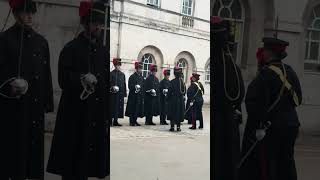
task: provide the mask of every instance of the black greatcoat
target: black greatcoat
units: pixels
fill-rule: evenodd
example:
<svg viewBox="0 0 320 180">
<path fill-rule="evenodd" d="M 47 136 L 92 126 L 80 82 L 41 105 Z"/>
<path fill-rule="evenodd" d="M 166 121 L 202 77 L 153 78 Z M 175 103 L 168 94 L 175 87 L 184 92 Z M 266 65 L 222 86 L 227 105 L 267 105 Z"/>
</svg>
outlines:
<svg viewBox="0 0 320 180">
<path fill-rule="evenodd" d="M 194 112 L 195 118 L 195 120 L 200 120 L 198 119 L 202 118 L 202 107 L 204 102 L 203 95 L 196 84 L 193 81 L 187 91 L 187 99 L 186 110 L 188 110 L 185 115 L 185 119 L 192 119 L 192 112 Z M 204 93 L 204 89 L 203 85 L 199 82 L 198 83 L 199 85 L 203 93 Z M 193 105 L 194 106 L 190 107 L 190 102 L 193 101 L 194 101 Z"/>
<path fill-rule="evenodd" d="M 128 85 L 129 89 L 129 93 L 126 110 L 125 115 L 128 117 L 140 117 L 140 118 L 144 117 L 144 79 L 142 75 L 140 75 L 136 72 L 130 76 L 129 79 Z M 138 93 L 135 93 L 136 89 L 135 90 L 135 85 L 140 85 L 141 89 Z"/>
<path fill-rule="evenodd" d="M 244 97 L 245 91 L 240 68 L 237 65 L 235 69 L 232 63 L 232 59 L 228 53 L 223 54 L 222 50 L 227 51 L 226 47 L 215 46 L 213 45 L 212 52 L 214 56 L 214 60 L 212 64 L 212 75 L 214 78 L 212 90 L 213 114 L 213 132 L 214 136 L 213 140 L 214 144 L 213 153 L 214 160 L 213 165 L 214 173 L 214 179 L 223 179 L 234 180 L 237 176 L 237 165 L 240 159 L 240 136 L 239 127 L 240 123 L 239 119 L 235 119 L 234 116 L 235 109 L 241 110 L 241 104 Z M 226 78 L 226 88 L 228 92 L 232 97 L 235 97 L 240 90 L 240 96 L 234 100 L 230 100 L 226 97 L 224 86 L 225 88 L 224 78 Z M 239 75 L 240 89 L 238 87 L 238 83 L 236 75 L 237 71 Z M 226 63 L 226 74 L 224 71 L 223 58 Z M 225 73 L 227 77 L 223 77 Z"/>
<path fill-rule="evenodd" d="M 253 151 L 240 169 L 240 180 L 253 179 L 262 179 L 262 177 L 269 179 L 296 180 L 297 176 L 294 159 L 294 146 L 300 124 L 296 110 L 296 106 L 291 95 L 287 89 L 285 90 L 278 103 L 268 114 L 269 107 L 274 103 L 280 91 L 282 84 L 278 75 L 267 67 L 264 67 L 254 80 L 249 85 L 245 101 L 248 114 L 248 119 L 246 125 L 242 149 L 242 156 L 246 153 L 255 139 L 255 131 L 260 127 L 260 123 L 268 120 L 272 123 L 271 127 L 267 132 L 266 136 L 257 146 Z M 286 65 L 287 79 L 292 86 L 298 97 L 300 104 L 302 99 L 302 94 L 299 80 L 295 72 L 290 66 Z M 282 69 L 280 64 L 275 65 Z"/>
<path fill-rule="evenodd" d="M 96 44 L 90 43 L 91 47 L 91 53 L 89 54 L 89 41 L 82 32 L 78 37 L 67 44 L 63 49 L 60 55 L 59 64 L 59 84 L 62 90 L 62 95 L 60 101 L 49 159 L 47 169 L 48 172 L 66 176 L 72 176 L 76 175 L 103 178 L 109 174 L 109 139 L 108 104 L 107 100 L 108 90 L 109 73 L 107 58 L 108 60 L 106 49 L 100 40 Z M 98 81 L 95 87 L 95 92 L 89 96 L 86 100 L 81 100 L 80 95 L 83 89 L 80 80 L 80 75 L 88 73 L 88 56 L 90 55 L 90 61 L 91 73 L 95 75 Z"/>
<path fill-rule="evenodd" d="M 127 95 L 126 89 L 126 85 L 125 74 L 119 70 L 115 69 L 110 73 L 110 87 L 114 86 L 118 86 L 119 88 L 119 92 L 115 93 L 110 93 L 110 112 L 112 116 L 110 117 L 114 117 L 123 118 L 124 116 L 124 97 L 128 96 Z"/>
<path fill-rule="evenodd" d="M 145 99 L 144 101 L 145 107 L 144 112 L 145 110 L 145 116 L 158 116 L 160 113 L 160 92 L 159 81 L 157 77 L 155 75 L 151 74 L 146 78 L 145 83 L 144 89 L 145 91 Z M 146 92 L 146 91 L 153 89 L 156 91 L 156 96 L 152 96 L 151 93 L 152 92 Z"/>
<path fill-rule="evenodd" d="M 21 78 L 25 79 L 29 84 L 29 89 L 27 93 L 19 99 L 8 99 L 0 96 L 0 112 L 1 116 L 0 139 L 1 145 L 0 162 L 2 167 L 0 177 L 7 176 L 13 177 L 12 175 L 25 179 L 42 179 L 44 170 L 43 160 L 44 156 L 44 113 L 53 111 L 53 94 L 50 64 L 50 55 L 47 40 L 33 30 L 25 30 L 23 37 L 23 45 L 21 67 Z M 9 79 L 17 76 L 21 32 L 21 27 L 16 24 L 6 31 L 0 34 L 0 85 Z M 10 95 L 10 88 L 9 83 L 0 90 L 2 94 Z"/>
<path fill-rule="evenodd" d="M 163 89 L 169 89 L 170 84 L 170 80 L 164 79 L 160 81 L 160 109 L 161 115 L 167 115 L 168 109 L 168 96 L 165 96 L 163 93 Z"/>
<path fill-rule="evenodd" d="M 185 106 L 185 102 L 184 98 L 186 91 L 186 87 L 182 79 L 178 78 L 176 78 L 172 80 L 171 79 L 170 84 L 171 84 L 169 89 L 168 96 L 168 120 L 170 120 L 176 122 L 183 122 L 184 120 Z"/>
</svg>

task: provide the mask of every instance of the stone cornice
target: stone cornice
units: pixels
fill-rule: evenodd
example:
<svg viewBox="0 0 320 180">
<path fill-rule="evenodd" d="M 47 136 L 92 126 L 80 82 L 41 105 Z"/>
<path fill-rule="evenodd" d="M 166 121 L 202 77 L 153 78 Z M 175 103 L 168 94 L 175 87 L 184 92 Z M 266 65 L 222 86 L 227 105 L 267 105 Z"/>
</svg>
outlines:
<svg viewBox="0 0 320 180">
<path fill-rule="evenodd" d="M 200 30 L 191 28 L 185 28 L 181 26 L 175 24 L 162 21 L 141 16 L 133 15 L 134 14 L 123 13 L 123 15 L 121 19 L 121 23 L 133 25 L 141 27 L 163 31 L 170 33 L 174 33 L 180 35 L 210 41 L 210 32 Z M 114 22 L 119 23 L 120 19 L 120 14 L 118 13 L 114 13 L 114 12 L 110 15 L 111 18 L 111 22 Z"/>
</svg>

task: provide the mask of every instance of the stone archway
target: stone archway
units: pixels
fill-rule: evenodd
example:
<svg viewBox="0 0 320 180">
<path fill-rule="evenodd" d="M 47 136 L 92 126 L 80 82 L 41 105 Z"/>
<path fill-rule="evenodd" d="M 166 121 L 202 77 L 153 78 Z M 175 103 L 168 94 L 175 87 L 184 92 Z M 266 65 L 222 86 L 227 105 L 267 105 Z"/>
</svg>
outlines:
<svg viewBox="0 0 320 180">
<path fill-rule="evenodd" d="M 185 83 L 189 83 L 188 78 L 194 71 L 198 71 L 197 70 L 196 62 L 194 57 L 190 52 L 186 51 L 181 51 L 176 57 L 174 63 L 175 61 L 175 66 L 181 66 L 183 69 L 184 73 L 184 77 Z M 182 67 L 183 66 L 185 67 Z"/>
<path fill-rule="evenodd" d="M 148 68 L 149 64 L 156 64 L 158 67 L 157 77 L 161 79 L 162 75 L 162 73 L 163 55 L 160 49 L 155 46 L 151 45 L 148 45 L 141 50 L 138 55 L 137 60 L 140 61 L 144 62 L 144 64 L 143 73 L 145 78 L 148 73 Z"/>
</svg>

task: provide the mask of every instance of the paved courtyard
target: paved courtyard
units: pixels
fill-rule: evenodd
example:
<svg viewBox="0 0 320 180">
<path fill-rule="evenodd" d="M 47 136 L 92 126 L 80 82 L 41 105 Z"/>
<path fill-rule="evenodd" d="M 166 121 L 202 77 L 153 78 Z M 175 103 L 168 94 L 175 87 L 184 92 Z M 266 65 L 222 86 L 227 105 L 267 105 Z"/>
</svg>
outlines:
<svg viewBox="0 0 320 180">
<path fill-rule="evenodd" d="M 157 126 L 152 126 L 130 127 L 127 118 L 119 120 L 124 126 L 111 128 L 111 175 L 110 179 L 115 180 L 124 180 L 129 178 L 131 180 L 182 180 L 210 180 L 210 119 L 209 108 L 204 108 L 203 112 L 205 121 L 204 120 L 205 128 L 202 130 L 188 130 L 189 124 L 183 123 L 182 127 L 182 132 L 168 132 L 169 126 L 160 126 L 158 117 L 153 118 Z M 320 163 L 320 134 L 309 134 L 306 132 L 302 134 L 297 141 L 296 150 L 296 161 L 299 180 L 315 180 L 320 179 L 319 165 Z M 46 163 L 52 138 L 52 134 L 46 134 Z M 46 173 L 46 180 L 61 180 L 58 176 Z M 144 125 L 144 119 L 139 119 L 138 122 Z"/>
<path fill-rule="evenodd" d="M 159 117 L 155 117 L 154 121 L 158 126 L 150 126 L 132 127 L 128 126 L 128 118 L 120 121 L 124 126 L 111 128 L 111 180 L 123 180 L 130 177 L 130 180 L 192 180 L 196 179 L 203 180 L 210 180 L 210 126 L 209 122 L 210 118 L 210 113 L 208 108 L 203 110 L 205 122 L 204 120 L 204 130 L 189 130 L 190 125 L 183 123 L 181 132 L 168 132 L 170 126 L 159 126 Z M 139 119 L 138 122 L 144 125 L 144 119 Z"/>
</svg>

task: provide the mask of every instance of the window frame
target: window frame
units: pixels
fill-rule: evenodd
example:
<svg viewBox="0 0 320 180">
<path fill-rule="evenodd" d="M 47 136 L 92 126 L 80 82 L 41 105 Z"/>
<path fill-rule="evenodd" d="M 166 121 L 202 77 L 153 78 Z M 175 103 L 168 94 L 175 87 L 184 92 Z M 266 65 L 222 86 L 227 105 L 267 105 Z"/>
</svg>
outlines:
<svg viewBox="0 0 320 180">
<path fill-rule="evenodd" d="M 157 0 L 157 1 L 158 3 L 159 4 L 150 3 L 156 1 L 156 0 L 147 0 L 147 5 L 154 7 L 160 8 L 161 2 L 161 0 Z"/>
<path fill-rule="evenodd" d="M 204 73 L 205 77 L 204 81 L 205 79 L 205 83 L 210 83 L 211 79 L 210 72 L 210 62 L 207 64 L 206 64 Z"/>
<path fill-rule="evenodd" d="M 191 4 L 192 2 L 191 6 L 188 7 L 183 4 L 185 3 L 183 2 L 188 1 L 190 0 L 182 0 L 181 3 L 181 8 L 182 6 L 181 10 L 181 14 L 185 16 L 193 16 L 194 12 L 194 10 L 195 0 L 191 0 Z M 184 9 L 185 7 L 189 9 L 187 10 L 191 9 L 191 13 L 189 14 L 184 13 Z"/>
<path fill-rule="evenodd" d="M 243 43 L 245 32 L 244 34 L 245 26 L 245 8 L 244 8 L 242 0 L 232 0 L 229 5 L 231 7 L 234 2 L 234 1 L 238 1 L 241 7 L 241 19 L 236 19 L 232 17 L 233 13 L 231 8 L 230 11 L 231 12 L 229 17 L 224 17 L 225 20 L 230 21 L 236 23 L 236 26 L 240 26 L 238 30 L 239 31 L 239 36 L 238 40 L 236 37 L 237 37 L 235 33 L 235 43 L 237 44 L 236 53 L 237 53 L 235 61 L 237 64 L 241 64 L 242 60 L 243 48 Z M 214 7 L 215 3 L 220 3 L 221 7 L 220 5 L 218 12 L 217 13 L 219 16 L 221 12 L 224 7 L 228 7 L 227 6 L 223 6 L 223 4 L 221 0 L 216 0 L 213 4 Z M 212 13 L 214 13 L 213 11 Z"/>
<path fill-rule="evenodd" d="M 141 61 L 143 64 L 142 75 L 144 78 L 145 80 L 150 74 L 150 66 L 151 64 L 155 64 L 155 59 L 153 54 L 149 53 L 146 53 L 142 56 Z M 150 55 L 151 59 L 151 63 L 149 59 L 147 60 L 150 62 L 146 63 L 145 62 L 145 58 L 143 58 L 147 55 Z M 146 68 L 147 67 L 145 70 L 145 64 L 146 66 L 147 64 Z M 146 73 L 146 77 L 145 75 Z"/>
<path fill-rule="evenodd" d="M 316 66 L 320 65 L 320 28 L 315 28 L 314 26 L 316 21 L 320 21 L 320 13 L 318 16 L 317 13 L 315 11 L 316 8 L 320 8 L 320 5 L 316 6 L 315 6 L 312 11 L 312 15 L 310 16 L 308 20 L 310 23 L 306 28 L 306 34 L 304 43 L 305 43 L 304 63 L 305 65 L 308 64 L 312 66 Z M 311 47 L 312 43 L 317 43 L 318 47 L 317 58 L 316 60 L 312 59 L 311 58 Z M 312 34 L 313 32 L 317 32 L 319 33 L 319 37 L 318 40 L 312 38 Z M 316 71 L 312 68 L 307 68 L 306 70 L 306 65 L 304 69 L 306 71 Z"/>
<path fill-rule="evenodd" d="M 184 82 L 187 83 L 188 81 L 188 76 L 187 78 L 188 74 L 189 64 L 187 60 L 188 59 L 182 58 L 181 58 L 177 60 L 176 65 L 178 67 L 182 68 L 182 70 L 184 78 Z M 185 65 L 185 67 L 181 67 L 179 66 L 180 62 L 180 61 L 184 61 Z"/>
</svg>

